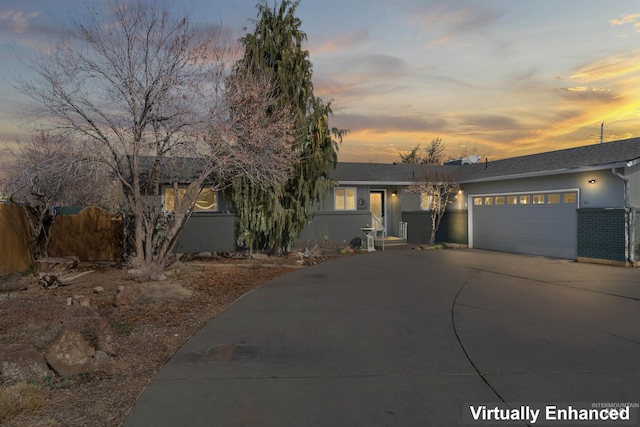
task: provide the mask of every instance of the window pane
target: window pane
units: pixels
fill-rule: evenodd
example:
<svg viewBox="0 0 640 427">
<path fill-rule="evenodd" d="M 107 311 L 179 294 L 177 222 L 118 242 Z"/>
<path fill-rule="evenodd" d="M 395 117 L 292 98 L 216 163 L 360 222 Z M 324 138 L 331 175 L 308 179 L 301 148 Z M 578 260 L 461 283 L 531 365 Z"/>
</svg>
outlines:
<svg viewBox="0 0 640 427">
<path fill-rule="evenodd" d="M 474 197 L 473 199 L 474 205 L 482 205 L 483 203 L 483 199 L 480 197 Z"/>
<path fill-rule="evenodd" d="M 422 194 L 421 192 L 420 205 L 421 210 L 429 210 L 430 208 L 430 198 L 428 194 L 423 192 Z"/>
<path fill-rule="evenodd" d="M 564 193 L 563 196 L 563 202 L 566 203 L 576 203 L 577 198 L 577 194 L 575 192 L 573 193 Z"/>
<path fill-rule="evenodd" d="M 549 204 L 558 204 L 560 201 L 560 195 L 556 193 L 552 193 L 554 194 L 549 194 L 547 195 L 547 199 Z"/>
<path fill-rule="evenodd" d="M 165 188 L 164 195 L 164 209 L 167 211 L 175 211 L 175 204 L 174 189 L 169 187 L 170 188 Z M 180 203 L 186 192 L 186 188 L 178 188 L 177 197 L 177 202 Z"/>
<path fill-rule="evenodd" d="M 345 190 L 341 189 L 336 189 L 335 192 L 335 209 L 338 210 L 344 210 L 345 208 Z"/>
<path fill-rule="evenodd" d="M 209 189 L 203 189 L 200 193 L 195 205 L 194 210 L 207 211 L 211 211 L 216 210 L 216 192 Z"/>
<path fill-rule="evenodd" d="M 533 196 L 533 204 L 544 204 L 544 195 L 542 194 L 538 194 Z"/>
<path fill-rule="evenodd" d="M 507 196 L 507 200 L 509 205 L 517 204 L 517 196 L 513 195 L 511 196 Z"/>
<path fill-rule="evenodd" d="M 503 196 L 499 196 L 495 198 L 495 204 L 498 205 L 504 205 L 505 201 L 505 197 Z"/>
<path fill-rule="evenodd" d="M 519 198 L 519 203 L 522 204 L 529 204 L 530 202 L 530 196 L 528 195 L 521 195 Z"/>
<path fill-rule="evenodd" d="M 355 198 L 356 200 L 355 193 L 355 189 L 347 189 L 346 192 L 345 209 L 354 210 L 356 207 L 355 202 L 356 204 Z"/>
<path fill-rule="evenodd" d="M 492 205 L 493 203 L 493 197 L 485 197 L 484 204 L 487 205 Z"/>
</svg>

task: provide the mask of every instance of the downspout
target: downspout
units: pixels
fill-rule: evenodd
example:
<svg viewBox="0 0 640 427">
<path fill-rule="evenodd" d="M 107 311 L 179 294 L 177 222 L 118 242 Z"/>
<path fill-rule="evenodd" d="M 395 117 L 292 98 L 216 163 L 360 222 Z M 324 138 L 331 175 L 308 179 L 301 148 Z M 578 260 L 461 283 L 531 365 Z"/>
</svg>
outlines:
<svg viewBox="0 0 640 427">
<path fill-rule="evenodd" d="M 628 261 L 634 266 L 635 260 L 634 246 L 635 236 L 635 210 L 630 208 L 629 199 L 629 178 L 626 176 L 618 172 L 615 167 L 610 170 L 614 175 L 618 177 L 624 181 L 624 201 L 625 209 L 629 214 L 629 220 L 627 224 L 628 229 L 626 234 L 628 255 Z"/>
</svg>

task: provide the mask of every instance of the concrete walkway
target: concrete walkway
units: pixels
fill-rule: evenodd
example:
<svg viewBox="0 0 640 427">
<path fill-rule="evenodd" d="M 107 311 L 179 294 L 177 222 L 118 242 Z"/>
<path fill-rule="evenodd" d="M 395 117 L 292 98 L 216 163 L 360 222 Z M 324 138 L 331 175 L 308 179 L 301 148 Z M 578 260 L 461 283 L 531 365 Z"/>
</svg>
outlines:
<svg viewBox="0 0 640 427">
<path fill-rule="evenodd" d="M 471 250 L 417 251 L 406 250 L 347 257 L 297 271 L 277 279 L 238 300 L 191 338 L 149 384 L 127 419 L 125 426 L 455 426 L 464 425 L 463 414 L 476 402 L 499 403 L 640 402 L 640 270 L 582 264 L 566 261 Z"/>
</svg>

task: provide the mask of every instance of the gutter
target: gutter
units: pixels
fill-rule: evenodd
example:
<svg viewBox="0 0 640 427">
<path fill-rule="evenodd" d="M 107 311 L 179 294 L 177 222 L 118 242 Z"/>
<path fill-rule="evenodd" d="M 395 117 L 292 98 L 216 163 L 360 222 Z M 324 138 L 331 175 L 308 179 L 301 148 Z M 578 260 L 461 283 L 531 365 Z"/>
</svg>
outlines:
<svg viewBox="0 0 640 427">
<path fill-rule="evenodd" d="M 616 170 L 616 168 L 611 168 L 611 173 L 624 181 L 624 202 L 625 208 L 629 213 L 629 219 L 626 225 L 627 229 L 625 235 L 626 242 L 627 246 L 628 260 L 633 266 L 635 262 L 634 244 L 635 240 L 635 209 L 630 208 L 629 199 L 629 193 L 630 187 L 629 182 L 629 178 Z M 633 162 L 629 162 L 625 165 L 629 167 L 635 165 L 635 161 Z"/>
<path fill-rule="evenodd" d="M 569 168 L 521 173 L 506 175 L 499 175 L 487 177 L 481 177 L 469 179 L 462 179 L 458 181 L 460 184 L 492 181 L 516 179 L 535 177 L 551 175 L 556 175 L 574 173 L 594 171 L 612 168 L 629 166 L 630 162 L 619 162 L 599 165 Z"/>
</svg>

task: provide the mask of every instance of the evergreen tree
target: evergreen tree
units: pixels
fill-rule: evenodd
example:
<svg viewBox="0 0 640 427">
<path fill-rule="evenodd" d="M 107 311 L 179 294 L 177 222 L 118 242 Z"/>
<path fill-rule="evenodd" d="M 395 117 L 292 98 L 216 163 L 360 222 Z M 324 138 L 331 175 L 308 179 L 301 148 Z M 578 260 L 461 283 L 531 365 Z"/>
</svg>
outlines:
<svg viewBox="0 0 640 427">
<path fill-rule="evenodd" d="M 430 144 L 423 149 L 424 153 L 420 153 L 421 148 L 422 148 L 420 144 L 416 145 L 412 150 L 404 153 L 399 153 L 401 159 L 401 163 L 416 164 L 441 165 L 444 161 L 445 157 L 445 145 L 439 137 L 432 140 Z"/>
<path fill-rule="evenodd" d="M 254 32 L 241 39 L 245 49 L 244 57 L 236 65 L 236 72 L 247 72 L 271 76 L 276 97 L 280 102 L 279 108 L 291 108 L 295 113 L 297 139 L 292 149 L 297 159 L 287 182 L 283 186 L 271 187 L 259 186 L 247 179 L 238 179 L 233 184 L 233 200 L 237 208 L 237 228 L 239 239 L 243 241 L 250 251 L 257 245 L 268 249 L 273 254 L 279 254 L 289 249 L 310 219 L 309 207 L 312 203 L 321 201 L 333 184 L 327 177 L 337 161 L 337 142 L 333 138 L 341 139 L 345 131 L 329 128 L 330 103 L 325 103 L 313 94 L 312 65 L 309 59 L 309 52 L 301 47 L 307 35 L 300 30 L 301 22 L 294 14 L 299 1 L 282 0 L 281 4 L 271 9 L 264 0 L 258 6 L 258 19 Z"/>
</svg>

